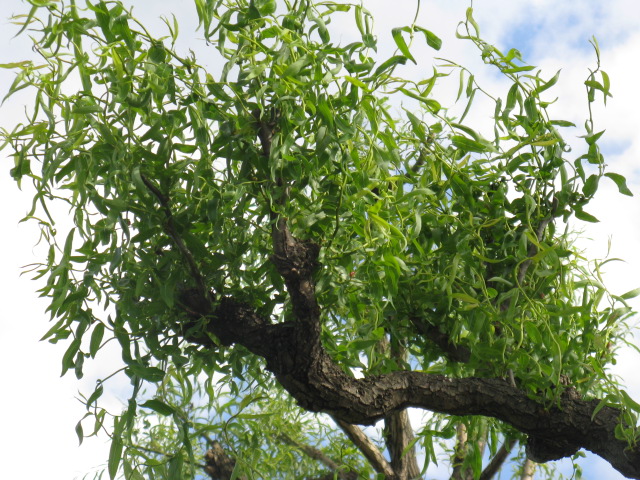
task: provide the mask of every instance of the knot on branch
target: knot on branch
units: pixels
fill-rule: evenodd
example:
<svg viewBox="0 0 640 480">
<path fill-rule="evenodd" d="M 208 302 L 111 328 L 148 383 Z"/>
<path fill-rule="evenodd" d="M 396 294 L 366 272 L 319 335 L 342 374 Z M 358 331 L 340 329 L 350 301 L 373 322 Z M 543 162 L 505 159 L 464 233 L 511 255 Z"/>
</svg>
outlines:
<svg viewBox="0 0 640 480">
<path fill-rule="evenodd" d="M 235 460 L 227 454 L 220 443 L 214 440 L 211 444 L 211 448 L 207 450 L 204 456 L 205 464 L 204 471 L 213 479 L 227 479 L 232 477 L 235 466 Z"/>
<path fill-rule="evenodd" d="M 271 107 L 266 115 L 263 115 L 259 108 L 252 111 L 252 115 L 256 125 L 258 137 L 262 146 L 264 156 L 269 157 L 270 155 L 273 136 L 277 129 L 281 114 L 280 110 L 274 107 Z"/>
<path fill-rule="evenodd" d="M 561 438 L 552 439 L 542 438 L 533 436 L 529 436 L 526 447 L 526 453 L 527 457 L 537 463 L 545 463 L 551 461 L 558 460 L 574 454 L 581 448 Z"/>
<path fill-rule="evenodd" d="M 295 240 L 285 246 L 282 253 L 273 255 L 271 259 L 280 274 L 283 278 L 292 280 L 310 277 L 319 266 L 318 257 L 320 249 L 319 245 L 311 241 L 302 242 Z"/>
<path fill-rule="evenodd" d="M 249 305 L 236 301 L 230 297 L 222 297 L 217 307 L 213 313 L 215 321 L 211 323 L 212 331 L 224 346 L 228 346 L 234 343 L 242 343 L 249 346 L 254 339 L 260 342 L 260 339 L 255 339 L 255 330 L 260 328 L 267 324 L 266 320 L 255 312 L 255 310 Z"/>
<path fill-rule="evenodd" d="M 180 291 L 178 295 L 178 300 L 180 307 L 188 313 L 192 318 L 198 318 L 210 315 L 213 310 L 211 299 L 213 298 L 213 292 L 209 292 L 209 297 L 198 288 L 187 288 Z"/>
</svg>

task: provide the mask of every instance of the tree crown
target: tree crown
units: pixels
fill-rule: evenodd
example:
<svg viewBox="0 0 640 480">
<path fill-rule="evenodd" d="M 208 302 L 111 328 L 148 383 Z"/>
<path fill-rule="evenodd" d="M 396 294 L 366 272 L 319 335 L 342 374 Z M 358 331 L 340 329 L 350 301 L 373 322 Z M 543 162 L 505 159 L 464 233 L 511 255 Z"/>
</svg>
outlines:
<svg viewBox="0 0 640 480">
<path fill-rule="evenodd" d="M 575 248 L 567 220 L 598 221 L 585 210 L 604 177 L 615 182 L 622 194 L 631 194 L 622 176 L 606 171 L 593 118 L 585 120 L 584 153 L 574 158 L 561 132 L 572 123 L 549 115 L 550 92 L 560 73 L 550 78 L 524 62 L 516 49 L 504 53 L 482 40 L 471 7 L 457 34 L 477 46 L 484 61 L 511 83 L 503 99 L 484 92 L 471 72 L 453 62 L 443 62 L 416 81 L 400 76 L 418 41 L 438 51 L 441 39 L 416 23 L 391 31 L 397 50 L 392 57 L 379 59 L 371 15 L 363 6 L 338 2 L 195 1 L 202 36 L 219 55 L 220 68 L 205 68 L 193 54 L 178 51 L 178 23 L 165 18 L 168 35 L 156 38 L 119 2 L 34 2 L 21 28 L 32 32 L 40 61 L 11 64 L 18 74 L 7 95 L 30 87 L 36 96 L 28 120 L 2 135 L 15 160 L 14 179 L 31 179 L 36 191 L 29 219 L 39 222 L 50 253 L 36 271 L 54 323 L 44 339 L 67 342 L 62 369 L 82 376 L 84 360 L 93 359 L 108 342 L 118 342 L 134 394 L 123 414 L 115 416 L 109 473 L 113 479 L 121 463 L 128 477 L 192 474 L 200 437 L 219 438 L 236 457 L 234 476 L 316 475 L 323 469 L 410 478 L 367 456 L 372 450 L 352 438 L 350 447 L 322 421 L 301 411 L 330 413 L 343 429 L 390 419 L 409 406 L 436 412 L 416 433 L 429 465 L 439 439 L 458 437 L 463 424 L 467 436 L 497 452 L 500 442 L 528 438 L 528 456 L 542 462 L 574 454 L 582 446 L 597 452 L 626 474 L 639 475 L 636 421 L 640 407 L 605 374 L 627 332 L 628 300 L 638 292 L 611 296 Z M 436 84 L 458 75 L 457 99 L 466 104 L 458 118 L 432 96 Z M 491 138 L 466 120 L 476 95 L 493 101 Z M 585 82 L 588 105 L 611 94 L 594 38 L 597 65 Z M 327 431 L 325 449 L 342 462 L 333 468 L 313 460 L 303 443 Z M 331 20 L 352 14 L 359 39 L 344 46 L 333 40 Z M 270 461 L 256 446 L 290 447 L 307 454 L 306 461 Z M 103 382 L 85 401 L 99 431 L 109 415 L 99 405 Z M 466 449 L 461 463 L 478 477 L 482 471 L 482 450 Z M 50 206 L 66 202 L 72 223 L 68 229 L 57 226 Z M 593 433 L 600 414 L 610 446 L 579 438 Z M 134 418 L 150 412 L 173 419 L 157 428 Z M 196 404 L 215 410 L 212 418 L 202 419 Z M 141 394 L 144 384 L 156 384 L 153 396 Z M 622 451 L 629 446 L 634 454 L 625 461 Z M 572 418 L 571 408 L 588 419 Z"/>
</svg>

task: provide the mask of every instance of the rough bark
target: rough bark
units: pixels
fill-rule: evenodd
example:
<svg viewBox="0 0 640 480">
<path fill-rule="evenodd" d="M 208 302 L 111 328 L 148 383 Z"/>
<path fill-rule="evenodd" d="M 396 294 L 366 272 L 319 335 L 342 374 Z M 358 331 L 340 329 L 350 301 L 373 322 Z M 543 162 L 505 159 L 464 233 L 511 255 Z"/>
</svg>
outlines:
<svg viewBox="0 0 640 480">
<path fill-rule="evenodd" d="M 386 443 L 390 456 L 392 468 L 397 478 L 401 480 L 407 480 L 419 478 L 421 473 L 417 463 L 415 448 L 409 446 L 414 439 L 413 431 L 410 422 L 407 410 L 400 410 L 392 413 L 385 418 L 385 423 L 384 434 Z"/>
<path fill-rule="evenodd" d="M 384 428 L 383 435 L 389 456 L 391 465 L 395 475 L 398 480 L 409 480 L 419 478 L 421 473 L 417 463 L 416 452 L 415 446 L 413 442 L 415 437 L 407 410 L 402 410 L 393 412 L 384 419 Z M 386 336 L 384 340 L 380 345 L 381 349 L 388 354 L 396 361 L 398 365 L 407 365 L 407 352 L 405 347 L 401 342 L 396 339 L 387 339 Z"/>
<path fill-rule="evenodd" d="M 221 444 L 217 441 L 212 441 L 209 449 L 205 454 L 205 464 L 204 469 L 206 473 L 213 480 L 229 480 L 232 476 L 236 461 L 227 454 Z M 242 480 L 245 477 L 241 477 Z"/>
</svg>

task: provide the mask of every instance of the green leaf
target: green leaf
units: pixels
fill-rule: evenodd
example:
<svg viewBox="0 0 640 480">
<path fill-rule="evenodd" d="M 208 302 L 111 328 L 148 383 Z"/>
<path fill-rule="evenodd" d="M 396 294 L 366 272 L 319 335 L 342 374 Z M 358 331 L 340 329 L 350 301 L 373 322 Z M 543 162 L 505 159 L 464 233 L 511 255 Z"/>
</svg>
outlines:
<svg viewBox="0 0 640 480">
<path fill-rule="evenodd" d="M 169 462 L 168 478 L 175 480 L 179 480 L 183 478 L 183 456 L 179 453 L 172 458 Z"/>
<path fill-rule="evenodd" d="M 113 436 L 111 443 L 108 460 L 108 471 L 110 479 L 114 480 L 117 473 L 122 456 L 123 448 L 123 442 L 120 436 Z"/>
<path fill-rule="evenodd" d="M 629 196 L 633 196 L 633 194 L 627 186 L 625 177 L 619 174 L 608 172 L 603 175 L 607 177 L 614 181 L 617 186 L 620 193 Z"/>
<path fill-rule="evenodd" d="M 480 303 L 479 300 L 465 293 L 452 293 L 451 297 L 459 300 L 466 303 L 477 305 Z"/>
<path fill-rule="evenodd" d="M 75 228 L 72 228 L 69 232 L 69 233 L 65 242 L 65 244 L 63 252 L 65 258 L 69 258 L 70 257 L 73 244 L 73 239 L 75 231 Z"/>
<path fill-rule="evenodd" d="M 610 403 L 609 402 L 607 398 L 603 398 L 594 409 L 591 416 L 591 420 L 593 421 L 598 413 L 599 412 L 606 406 Z"/>
<path fill-rule="evenodd" d="M 105 327 L 103 323 L 97 323 L 92 333 L 90 341 L 90 346 L 89 353 L 92 358 L 94 358 L 100 347 L 105 331 Z"/>
<path fill-rule="evenodd" d="M 276 10 L 277 6 L 275 0 L 253 0 L 254 4 L 258 11 L 259 11 L 260 15 L 265 16 L 273 14 Z"/>
<path fill-rule="evenodd" d="M 89 408 L 95 403 L 97 399 L 101 397 L 104 391 L 104 389 L 102 385 L 102 383 L 99 383 L 94 391 L 87 400 L 86 406 Z"/>
<path fill-rule="evenodd" d="M 562 127 L 574 127 L 577 126 L 573 123 L 569 121 L 561 120 L 551 120 L 549 124 L 554 125 Z"/>
<path fill-rule="evenodd" d="M 79 445 L 81 445 L 83 441 L 84 437 L 83 429 L 82 424 L 82 420 L 76 424 L 75 431 L 77 436 L 79 440 Z"/>
<path fill-rule="evenodd" d="M 75 338 L 71 343 L 65 353 L 62 360 L 62 371 L 61 376 L 64 376 L 67 371 L 75 365 L 75 357 L 79 350 L 81 344 L 81 340 L 79 338 Z"/>
<path fill-rule="evenodd" d="M 164 379 L 165 373 L 162 369 L 155 367 L 147 367 L 137 364 L 131 364 L 125 369 L 130 375 L 134 375 L 140 378 L 154 383 L 162 381 Z"/>
<path fill-rule="evenodd" d="M 162 415 L 166 416 L 174 414 L 176 410 L 174 408 L 162 401 L 157 399 L 151 399 L 141 404 L 140 407 L 144 408 L 148 408 Z"/>
<path fill-rule="evenodd" d="M 640 288 L 637 288 L 627 292 L 620 296 L 621 299 L 627 300 L 633 298 L 634 298 L 640 295 Z"/>
<path fill-rule="evenodd" d="M 473 27 L 475 31 L 475 35 L 476 37 L 480 35 L 480 31 L 479 26 L 473 17 L 473 9 L 474 8 L 470 7 L 466 9 L 466 18 L 467 22 L 471 24 Z"/>
<path fill-rule="evenodd" d="M 451 137 L 452 144 L 457 148 L 469 152 L 475 152 L 479 153 L 490 152 L 496 151 L 494 146 L 488 143 L 476 141 L 460 135 L 455 135 Z"/>
<path fill-rule="evenodd" d="M 287 76 L 294 77 L 299 74 L 300 71 L 309 64 L 311 60 L 308 55 L 304 55 L 299 59 L 288 66 L 284 71 L 283 76 Z"/>
<path fill-rule="evenodd" d="M 369 89 L 365 83 L 358 79 L 350 76 L 345 76 L 344 78 L 349 82 L 366 91 L 369 91 Z"/>
<path fill-rule="evenodd" d="M 392 29 L 392 35 L 395 42 L 399 49 L 405 57 L 412 61 L 414 64 L 418 64 L 414 58 L 411 54 L 402 34 L 402 31 L 407 29 L 407 27 L 402 28 L 396 28 Z"/>
<path fill-rule="evenodd" d="M 579 219 L 587 222 L 594 223 L 598 223 L 599 221 L 597 218 L 590 214 L 580 209 L 576 209 L 575 212 L 575 217 Z"/>
<path fill-rule="evenodd" d="M 390 69 L 395 68 L 395 66 L 399 64 L 403 65 L 406 64 L 407 57 L 403 56 L 397 55 L 399 56 L 394 56 L 390 58 L 381 64 L 375 71 L 373 75 L 374 79 L 378 77 L 383 73 Z"/>
<path fill-rule="evenodd" d="M 524 106 L 527 117 L 530 122 L 536 122 L 539 117 L 538 108 L 536 98 L 532 96 L 528 96 L 524 102 Z"/>
<path fill-rule="evenodd" d="M 30 66 L 34 63 L 30 61 L 18 61 L 20 62 L 0 63 L 0 68 L 11 69 L 17 68 L 24 69 L 29 66 Z"/>
<path fill-rule="evenodd" d="M 413 114 L 407 110 L 406 111 L 407 117 L 409 118 L 413 131 L 420 140 L 426 144 L 427 142 L 427 135 L 423 125 L 423 122 L 419 119 Z"/>
<path fill-rule="evenodd" d="M 422 27 L 418 26 L 414 26 L 414 29 L 423 33 L 425 37 L 427 44 L 432 48 L 439 51 L 442 45 L 442 40 L 430 31 Z"/>
<path fill-rule="evenodd" d="M 504 68 L 502 71 L 503 73 L 508 74 L 519 73 L 533 70 L 537 67 L 533 66 L 519 66 L 521 67 L 516 67 Z"/>
<path fill-rule="evenodd" d="M 543 341 L 542 340 L 542 336 L 537 326 L 531 321 L 524 321 L 524 326 L 528 336 L 535 345 L 542 345 Z"/>
<path fill-rule="evenodd" d="M 561 72 L 559 69 L 558 71 L 554 77 L 548 81 L 539 86 L 534 89 L 534 94 L 538 95 L 542 92 L 550 88 L 556 84 L 559 78 L 560 72 Z"/>
<path fill-rule="evenodd" d="M 598 140 L 605 132 L 605 130 L 604 130 L 597 133 L 588 135 L 585 138 L 586 142 L 590 145 L 591 145 L 595 144 Z"/>
<path fill-rule="evenodd" d="M 597 190 L 598 185 L 600 177 L 595 174 L 589 176 L 583 187 L 582 191 L 585 196 L 590 197 L 594 195 Z"/>
<path fill-rule="evenodd" d="M 640 413 L 640 404 L 639 404 L 630 397 L 626 391 L 622 390 L 620 391 L 622 398 L 622 402 L 624 406 L 636 412 Z"/>
<path fill-rule="evenodd" d="M 403 88 L 398 89 L 406 95 L 419 101 L 426 105 L 432 113 L 437 113 L 441 108 L 440 103 L 435 100 L 424 97 L 415 93 L 410 90 Z"/>
</svg>

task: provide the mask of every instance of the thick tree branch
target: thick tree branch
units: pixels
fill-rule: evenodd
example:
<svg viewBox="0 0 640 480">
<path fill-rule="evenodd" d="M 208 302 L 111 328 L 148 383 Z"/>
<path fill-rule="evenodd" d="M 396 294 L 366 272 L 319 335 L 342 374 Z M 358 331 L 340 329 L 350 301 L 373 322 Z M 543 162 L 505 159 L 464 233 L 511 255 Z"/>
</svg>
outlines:
<svg viewBox="0 0 640 480">
<path fill-rule="evenodd" d="M 337 424 L 344 432 L 347 436 L 359 449 L 371 464 L 376 471 L 383 474 L 390 479 L 396 478 L 395 473 L 389 463 L 384 457 L 380 451 L 376 446 L 364 433 L 359 427 L 338 418 L 333 417 Z"/>
<path fill-rule="evenodd" d="M 417 463 L 415 448 L 411 443 L 414 439 L 413 432 L 407 410 L 407 409 L 393 412 L 385 418 L 385 423 L 384 434 L 386 443 L 390 456 L 392 468 L 398 478 L 403 479 L 417 479 L 420 475 L 420 470 Z"/>
<path fill-rule="evenodd" d="M 384 420 L 384 437 L 391 462 L 391 467 L 398 478 L 403 479 L 414 479 L 420 477 L 420 470 L 417 463 L 415 446 L 413 442 L 415 438 L 407 410 L 392 411 Z M 391 357 L 399 364 L 403 364 L 407 358 L 406 348 L 400 342 L 394 341 L 387 341 L 385 337 Z"/>
<path fill-rule="evenodd" d="M 310 242 L 302 242 L 292 236 L 284 219 L 279 219 L 273 229 L 274 263 L 285 281 L 293 306 L 294 318 L 284 323 L 272 324 L 270 320 L 260 317 L 251 307 L 223 296 L 208 315 L 207 329 L 226 345 L 237 343 L 266 359 L 267 367 L 303 408 L 315 412 L 325 412 L 348 424 L 372 424 L 394 412 L 411 406 L 453 415 L 481 415 L 500 419 L 528 435 L 527 454 L 535 462 L 544 462 L 570 456 L 583 447 L 601 456 L 622 473 L 633 478 L 640 478 L 640 446 L 630 450 L 626 442 L 616 438 L 614 430 L 619 421 L 619 411 L 609 407 L 602 408 L 592 421 L 593 412 L 599 402 L 564 396 L 558 404 L 548 408 L 530 398 L 522 391 L 502 379 L 484 378 L 450 378 L 440 375 L 403 371 L 362 378 L 349 377 L 330 357 L 320 344 L 320 309 L 316 301 L 313 273 L 317 267 L 318 246 Z M 214 344 L 203 335 L 190 340 L 210 345 Z"/>
<path fill-rule="evenodd" d="M 403 371 L 358 379 L 347 375 L 314 340 L 300 321 L 271 325 L 264 319 L 260 319 L 251 309 L 225 297 L 208 322 L 212 332 L 227 343 L 240 343 L 254 353 L 263 356 L 281 384 L 296 398 L 302 407 L 311 411 L 329 413 L 344 423 L 373 424 L 393 411 L 411 406 L 454 415 L 482 415 L 496 418 L 508 423 L 529 436 L 527 453 L 533 460 L 541 463 L 574 454 L 579 448 L 585 448 L 603 457 L 622 473 L 632 478 L 640 478 L 640 448 L 629 449 L 627 443 L 616 438 L 614 431 L 619 421 L 619 411 L 609 407 L 602 408 L 592 421 L 591 417 L 599 402 L 564 396 L 558 406 L 546 408 L 504 380 L 487 378 L 449 378 L 439 375 Z"/>
<path fill-rule="evenodd" d="M 508 439 L 503 443 L 489 463 L 484 469 L 480 475 L 479 480 L 491 480 L 502 467 L 516 443 L 516 439 Z"/>
</svg>

